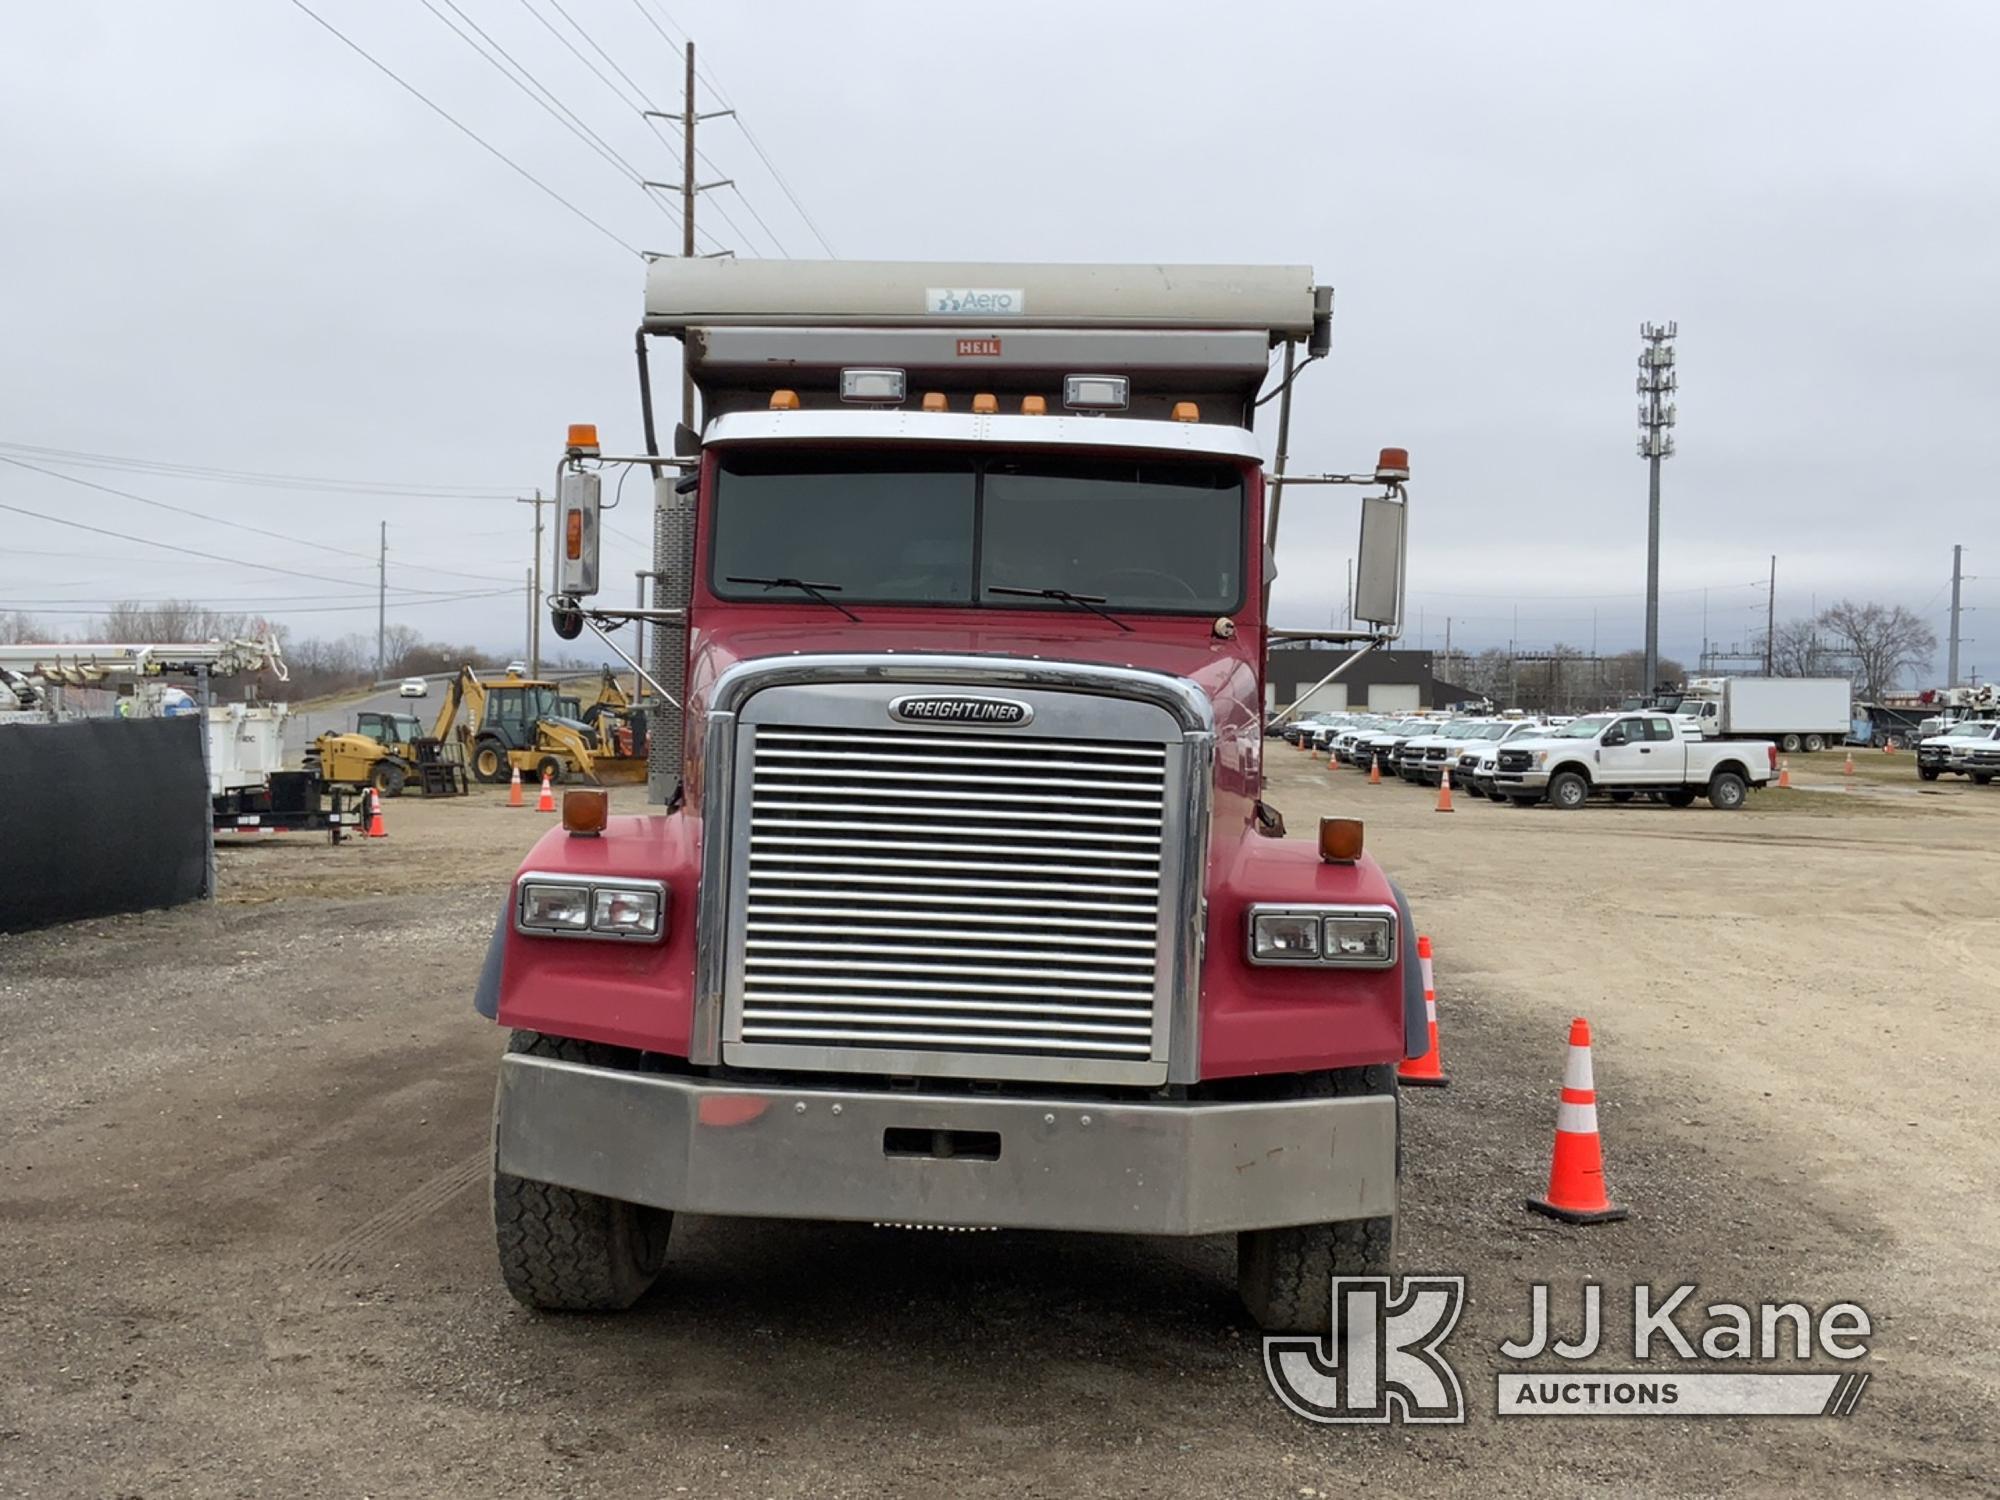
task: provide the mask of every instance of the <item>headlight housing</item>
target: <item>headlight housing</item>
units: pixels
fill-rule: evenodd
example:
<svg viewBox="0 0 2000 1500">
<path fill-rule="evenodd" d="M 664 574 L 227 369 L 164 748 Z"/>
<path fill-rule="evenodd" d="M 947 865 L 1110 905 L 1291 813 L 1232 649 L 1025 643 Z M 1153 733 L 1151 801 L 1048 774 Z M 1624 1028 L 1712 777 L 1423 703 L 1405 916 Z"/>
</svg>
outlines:
<svg viewBox="0 0 2000 1500">
<path fill-rule="evenodd" d="M 617 941 L 658 942 L 667 931 L 668 901 L 665 885 L 660 881 L 626 877 L 584 877 L 531 871 L 518 879 L 515 900 L 515 929 L 536 936 L 569 936 Z"/>
<path fill-rule="evenodd" d="M 1394 908 L 1302 905 L 1252 905 L 1248 925 L 1248 958 L 1255 965 L 1296 967 L 1304 965 L 1351 968 L 1388 968 L 1396 963 L 1398 947 L 1398 916 Z"/>
</svg>

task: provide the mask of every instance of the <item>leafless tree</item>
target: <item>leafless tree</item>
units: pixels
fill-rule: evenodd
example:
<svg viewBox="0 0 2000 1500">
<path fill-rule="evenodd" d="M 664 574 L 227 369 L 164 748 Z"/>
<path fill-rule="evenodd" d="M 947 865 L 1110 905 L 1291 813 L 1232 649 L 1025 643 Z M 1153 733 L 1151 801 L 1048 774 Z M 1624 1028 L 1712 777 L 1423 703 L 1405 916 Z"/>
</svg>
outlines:
<svg viewBox="0 0 2000 1500">
<path fill-rule="evenodd" d="M 102 639 L 129 642 L 194 642 L 235 638 L 257 634 L 257 621 L 247 614 L 219 612 L 189 600 L 165 600 L 153 602 L 125 601 L 114 606 L 102 619 Z"/>
<path fill-rule="evenodd" d="M 1822 613 L 1817 625 L 1852 664 L 1856 694 L 1865 701 L 1874 701 L 1895 688 L 1904 675 L 1929 667 L 1939 646 L 1935 632 L 1907 608 L 1841 600 Z"/>
<path fill-rule="evenodd" d="M 1838 649 L 1825 632 L 1818 618 L 1797 618 L 1778 625 L 1772 638 L 1771 657 L 1773 674 L 1780 677 L 1817 677 L 1842 675 Z"/>
<path fill-rule="evenodd" d="M 41 624 L 24 612 L 0 613 L 0 644 L 14 644 L 51 640 L 51 636 Z"/>
</svg>

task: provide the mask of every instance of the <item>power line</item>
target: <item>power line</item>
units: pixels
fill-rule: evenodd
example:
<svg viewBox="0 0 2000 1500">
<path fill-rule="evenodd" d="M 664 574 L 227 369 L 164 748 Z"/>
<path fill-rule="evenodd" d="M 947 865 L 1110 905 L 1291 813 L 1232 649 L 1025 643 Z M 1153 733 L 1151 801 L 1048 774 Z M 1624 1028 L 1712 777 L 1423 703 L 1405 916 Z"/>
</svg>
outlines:
<svg viewBox="0 0 2000 1500">
<path fill-rule="evenodd" d="M 514 585 L 504 589 L 473 591 L 397 601 L 397 609 L 403 609 L 515 595 L 520 586 Z M 38 607 L 33 612 L 39 615 L 74 617 L 94 617 L 104 615 L 107 609 L 134 602 L 141 608 L 147 607 L 146 601 L 117 600 L 104 607 L 92 609 L 62 609 Z M 372 596 L 366 603 L 345 605 L 321 605 L 283 609 L 285 615 L 369 611 L 377 609 Z M 213 604 L 203 604 L 204 608 L 213 608 Z M 155 602 L 162 604 L 172 602 L 163 600 Z"/>
<path fill-rule="evenodd" d="M 238 470 L 60 448 L 0 441 L 0 451 L 26 456 L 65 467 L 99 468 L 150 473 L 166 476 L 294 490 L 318 490 L 337 493 L 454 500 L 508 499 L 516 492 L 510 488 L 440 484 L 406 484 L 394 481 L 352 479 Z"/>
<path fill-rule="evenodd" d="M 698 75 L 735 122 L 751 147 L 828 257 L 837 258 L 837 254 L 779 168 L 711 74 L 704 68 L 697 68 Z M 649 7 L 645 0 L 633 0 L 635 7 L 653 28 L 670 45 L 677 47 L 686 39 L 686 30 L 662 7 Z M 655 8 L 682 37 L 678 40 L 665 29 L 652 13 Z"/>
<path fill-rule="evenodd" d="M 445 110 L 300 0 L 291 0 L 292 4 L 338 40 L 456 129 L 575 216 L 634 256 L 641 255 L 639 250 L 542 181 Z"/>
<path fill-rule="evenodd" d="M 377 560 L 367 554 L 215 516 L 72 475 L 68 475 L 0 453 L 0 461 L 47 477 L 199 520 L 334 554 L 360 558 L 371 563 Z M 475 574 L 447 568 L 419 565 L 419 570 L 489 582 L 505 581 L 494 575 Z"/>
</svg>

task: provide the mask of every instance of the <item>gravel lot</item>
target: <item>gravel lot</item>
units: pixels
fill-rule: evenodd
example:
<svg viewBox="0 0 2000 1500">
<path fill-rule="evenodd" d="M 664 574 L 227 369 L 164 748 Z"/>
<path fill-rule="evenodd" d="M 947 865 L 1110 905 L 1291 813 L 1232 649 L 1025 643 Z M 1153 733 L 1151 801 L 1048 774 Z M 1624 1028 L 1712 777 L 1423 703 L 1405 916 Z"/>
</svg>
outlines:
<svg viewBox="0 0 2000 1500">
<path fill-rule="evenodd" d="M 1010 1234 L 913 1235 L 848 1227 L 684 1219 L 667 1281 L 632 1315 L 562 1320 L 523 1312 L 499 1288 L 485 1215 L 485 1135 L 499 1032 L 470 1013 L 469 993 L 505 880 L 546 819 L 485 789 L 463 803 L 392 802 L 386 842 L 262 844 L 223 853 L 220 903 L 0 939 L 0 1464 L 0 1495 L 1120 1495 L 1315 1496 L 1385 1485 L 1391 1493 L 1993 1494 L 2000 1373 L 1990 1040 L 2000 1016 L 2000 790 L 1947 782 L 1920 792 L 1906 757 L 1871 759 L 1850 793 L 1829 757 L 1739 814 L 1598 805 L 1573 815 L 1472 802 L 1437 816 L 1430 793 L 1331 770 L 1272 743 L 1274 798 L 1305 837 L 1316 813 L 1357 810 L 1435 942 L 1450 1089 L 1406 1095 L 1405 1269 L 1469 1275 L 1471 1305 L 1450 1343 L 1473 1409 L 1464 1428 L 1316 1429 L 1278 1407 L 1233 1294 L 1232 1244 Z M 1860 1301 L 1876 1320 L 1866 1400 L 1848 1420 L 1495 1420 L 1496 1344 L 1522 1331 L 1531 1280 L 1600 1281 L 1620 1309 L 1634 1280 L 1701 1283 L 1700 1299 Z M 1568 1017 L 1592 1020 L 1609 1177 L 1630 1221 L 1584 1231 L 1524 1215 L 1519 1200 L 1542 1187 Z"/>
</svg>

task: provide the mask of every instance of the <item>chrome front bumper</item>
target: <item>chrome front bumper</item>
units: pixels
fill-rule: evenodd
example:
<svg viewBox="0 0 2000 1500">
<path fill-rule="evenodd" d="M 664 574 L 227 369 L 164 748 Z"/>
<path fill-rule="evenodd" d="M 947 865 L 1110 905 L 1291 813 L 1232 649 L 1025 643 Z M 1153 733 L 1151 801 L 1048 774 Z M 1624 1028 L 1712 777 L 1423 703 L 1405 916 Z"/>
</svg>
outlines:
<svg viewBox="0 0 2000 1500">
<path fill-rule="evenodd" d="M 1396 1100 L 1388 1095 L 1242 1104 L 1096 1103 L 1065 1099 L 726 1086 L 509 1054 L 502 1060 L 495 1121 L 496 1164 L 504 1173 L 696 1214 L 1188 1235 L 1390 1215 L 1396 1207 Z"/>
</svg>

